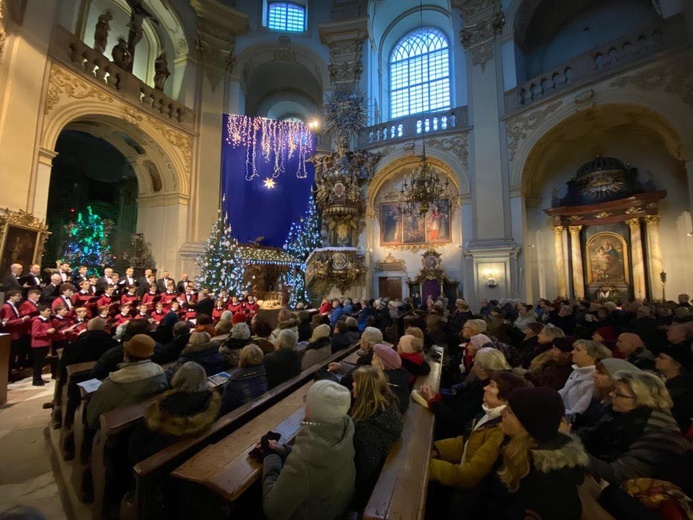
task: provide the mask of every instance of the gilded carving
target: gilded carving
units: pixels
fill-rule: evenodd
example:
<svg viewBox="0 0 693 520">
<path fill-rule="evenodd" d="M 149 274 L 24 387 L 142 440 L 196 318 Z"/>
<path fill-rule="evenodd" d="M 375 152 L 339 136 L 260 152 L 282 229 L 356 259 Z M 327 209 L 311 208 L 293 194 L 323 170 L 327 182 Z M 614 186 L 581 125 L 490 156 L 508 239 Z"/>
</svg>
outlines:
<svg viewBox="0 0 693 520">
<path fill-rule="evenodd" d="M 4 1 L 0 0 L 0 60 L 1 62 L 4 51 L 4 48 L 6 44 L 7 35 L 5 30 L 4 9 Z"/>
<path fill-rule="evenodd" d="M 638 218 L 632 218 L 625 221 L 631 230 L 632 231 L 639 230 L 640 228 L 640 219 Z"/>
<path fill-rule="evenodd" d="M 469 160 L 468 133 L 464 133 L 453 137 L 432 138 L 427 140 L 427 145 L 435 149 L 443 151 L 452 151 L 455 156 L 461 161 L 466 171 L 469 171 Z"/>
<path fill-rule="evenodd" d="M 597 219 L 602 219 L 607 217 L 611 215 L 610 213 L 604 211 L 596 214 L 593 216 Z"/>
<path fill-rule="evenodd" d="M 99 88 L 94 86 L 74 75 L 70 74 L 60 67 L 53 64 L 51 68 L 49 83 L 47 90 L 44 112 L 47 116 L 60 100 L 63 94 L 71 98 L 81 100 L 91 98 L 95 98 L 104 103 L 111 103 L 114 101 L 113 97 L 105 93 Z"/>
<path fill-rule="evenodd" d="M 644 217 L 646 224 L 651 225 L 658 225 L 660 219 L 659 215 L 648 215 Z"/>
<path fill-rule="evenodd" d="M 519 145 L 520 141 L 524 139 L 546 119 L 551 114 L 557 110 L 564 103 L 561 99 L 545 106 L 527 113 L 522 114 L 508 121 L 506 130 L 508 141 L 509 160 L 513 161 Z"/>
<path fill-rule="evenodd" d="M 583 226 L 581 225 L 577 225 L 573 226 L 569 226 L 569 229 L 571 236 L 575 237 L 578 236 Z"/>
<path fill-rule="evenodd" d="M 666 93 L 677 96 L 689 107 L 693 109 L 693 69 L 690 64 L 690 57 L 672 59 L 637 72 L 619 77 L 610 82 L 610 86 L 620 88 L 632 86 L 639 90 L 648 91 L 661 90 Z"/>
<path fill-rule="evenodd" d="M 186 173 L 191 171 L 192 167 L 192 159 L 193 137 L 190 135 L 176 129 L 170 128 L 152 117 L 148 117 L 148 121 L 158 133 L 162 136 L 172 145 L 179 150 L 184 160 L 186 169 Z"/>
<path fill-rule="evenodd" d="M 564 227 L 559 225 L 558 226 L 554 225 L 553 229 L 554 235 L 558 236 L 562 235 L 563 231 L 564 231 Z"/>
<path fill-rule="evenodd" d="M 404 260 L 395 258 L 392 253 L 388 253 L 385 258 L 376 262 L 376 271 L 406 271 L 406 265 Z"/>
<path fill-rule="evenodd" d="M 32 262 L 40 262 L 43 252 L 46 240 L 51 233 L 48 231 L 48 227 L 44 221 L 22 210 L 15 211 L 5 208 L 4 213 L 0 213 L 0 246 L 4 246 L 4 242 L 9 231 L 9 226 L 14 226 L 36 232 L 37 236 L 36 247 L 33 254 Z"/>
</svg>

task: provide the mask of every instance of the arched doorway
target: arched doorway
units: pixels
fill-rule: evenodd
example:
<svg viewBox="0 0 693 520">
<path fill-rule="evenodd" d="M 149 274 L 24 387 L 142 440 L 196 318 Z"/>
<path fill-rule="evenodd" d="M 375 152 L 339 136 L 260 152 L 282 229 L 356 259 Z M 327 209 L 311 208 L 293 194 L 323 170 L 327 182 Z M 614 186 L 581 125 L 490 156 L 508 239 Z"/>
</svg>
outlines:
<svg viewBox="0 0 693 520">
<path fill-rule="evenodd" d="M 91 125 L 80 123 L 67 126 L 61 133 L 56 144 L 57 155 L 53 162 L 48 198 L 47 223 L 51 232 L 44 255 L 44 263 L 51 265 L 62 256 L 68 239 L 66 225 L 89 208 L 99 217 L 110 220 L 114 225 L 109 241 L 116 258 L 115 267 L 122 268 L 123 253 L 129 249 L 132 235 L 136 234 L 138 184 L 135 172 L 129 158 L 109 141 L 89 132 Z M 118 145 L 122 150 L 124 142 Z"/>
</svg>

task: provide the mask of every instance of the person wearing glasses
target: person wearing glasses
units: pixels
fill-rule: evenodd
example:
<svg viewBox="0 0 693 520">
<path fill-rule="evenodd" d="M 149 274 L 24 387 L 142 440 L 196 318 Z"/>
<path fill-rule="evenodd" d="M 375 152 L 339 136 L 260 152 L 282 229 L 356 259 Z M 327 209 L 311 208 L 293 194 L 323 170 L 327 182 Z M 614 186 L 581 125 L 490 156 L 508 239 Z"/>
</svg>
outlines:
<svg viewBox="0 0 693 520">
<path fill-rule="evenodd" d="M 690 442 L 684 438 L 671 414 L 672 400 L 662 380 L 654 374 L 647 372 L 618 371 L 611 377 L 615 388 L 609 393 L 614 420 L 601 422 L 594 429 L 582 433 L 581 438 L 590 456 L 590 472 L 598 480 L 603 480 L 614 485 L 620 485 L 633 478 L 649 477 L 676 482 L 679 471 L 678 464 L 690 448 Z"/>
</svg>

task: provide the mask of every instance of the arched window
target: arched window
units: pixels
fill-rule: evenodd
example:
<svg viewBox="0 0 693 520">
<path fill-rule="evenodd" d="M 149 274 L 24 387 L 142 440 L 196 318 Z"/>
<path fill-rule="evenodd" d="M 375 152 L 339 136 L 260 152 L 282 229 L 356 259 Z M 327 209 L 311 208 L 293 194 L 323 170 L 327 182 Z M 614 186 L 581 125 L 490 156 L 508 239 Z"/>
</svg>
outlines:
<svg viewBox="0 0 693 520">
<path fill-rule="evenodd" d="M 292 32 L 302 32 L 306 30 L 306 6 L 302 4 L 294 2 L 268 1 L 266 15 L 266 25 L 269 29 Z"/>
<path fill-rule="evenodd" d="M 450 108 L 450 68 L 449 45 L 446 35 L 437 29 L 428 27 L 412 31 L 399 41 L 392 51 L 390 59 L 390 105 L 391 119 L 416 114 L 444 110 Z"/>
</svg>

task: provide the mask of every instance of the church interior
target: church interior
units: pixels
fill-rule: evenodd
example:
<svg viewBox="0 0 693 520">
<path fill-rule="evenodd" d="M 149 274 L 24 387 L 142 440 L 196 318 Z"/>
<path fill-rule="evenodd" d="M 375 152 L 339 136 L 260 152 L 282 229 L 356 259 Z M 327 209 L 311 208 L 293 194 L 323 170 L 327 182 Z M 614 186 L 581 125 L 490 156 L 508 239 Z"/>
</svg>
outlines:
<svg viewBox="0 0 693 520">
<path fill-rule="evenodd" d="M 617 394 L 637 400 L 639 388 L 665 392 L 669 407 L 643 404 L 672 419 L 678 459 L 691 461 L 693 433 L 693 309 L 688 302 L 693 285 L 688 259 L 693 258 L 693 1 L 680 0 L 0 0 L 0 172 L 0 274 L 3 278 L 0 337 L 0 518 L 299 518 L 462 518 L 481 513 L 469 490 L 503 484 L 511 488 L 483 518 L 516 518 L 514 507 L 528 518 L 557 518 L 548 498 L 529 506 L 528 480 L 541 470 L 531 454 L 524 474 L 514 481 L 506 447 L 519 442 L 501 408 L 513 407 L 524 435 L 542 445 L 529 402 L 549 414 L 556 394 L 577 438 L 592 459 L 599 456 L 579 427 L 588 412 L 571 401 L 573 380 L 604 370 L 613 385 L 598 398 L 599 380 L 585 393 L 621 420 Z M 318 413 L 336 414 L 344 388 L 351 390 L 343 417 L 356 429 L 356 488 L 340 506 L 343 481 L 331 481 L 331 498 L 310 487 L 315 472 L 287 485 L 286 469 L 297 461 Z M 626 485 L 636 476 L 659 478 L 692 497 L 691 480 L 641 470 L 619 479 L 587 464 L 590 483 L 560 489 L 560 518 L 631 518 L 605 497 L 605 486 L 645 501 Z M 146 437 L 154 409 L 195 371 L 202 364 L 209 389 L 203 409 L 215 419 L 195 431 Z M 374 412 L 365 413 L 365 378 L 384 375 L 385 389 L 373 406 L 412 400 L 399 417 L 401 429 L 384 452 L 364 492 L 358 439 Z M 498 422 L 496 454 L 483 474 L 499 475 L 494 483 L 448 484 L 436 463 L 458 434 L 466 441 L 451 472 L 468 466 L 483 395 L 483 422 Z M 155 364 L 164 386 L 94 413 L 120 372 Z M 257 365 L 268 372 L 263 390 L 228 410 L 229 385 Z M 272 385 L 273 357 L 299 345 L 298 370 Z M 558 386 L 536 375 L 535 359 L 555 350 L 550 370 L 568 370 Z M 475 406 L 464 427 L 449 425 L 440 405 L 461 414 L 459 390 Z M 487 410 L 486 384 L 506 393 L 494 419 Z M 278 431 L 295 449 L 278 457 L 267 432 Z M 199 362 L 197 343 L 213 345 L 218 367 Z M 299 505 L 272 499 L 292 486 L 307 496 Z M 621 374 L 632 367 L 655 378 L 639 386 Z M 409 389 L 398 396 L 393 373 L 407 368 Z M 499 365 L 474 359 L 477 350 L 504 353 Z M 44 516 L 10 516 L 16 506 L 32 506 Z M 511 368 L 523 382 L 495 378 Z M 518 403 L 525 382 L 538 392 Z M 133 439 L 149 452 L 133 460 Z M 361 372 L 364 357 L 381 375 Z"/>
</svg>

